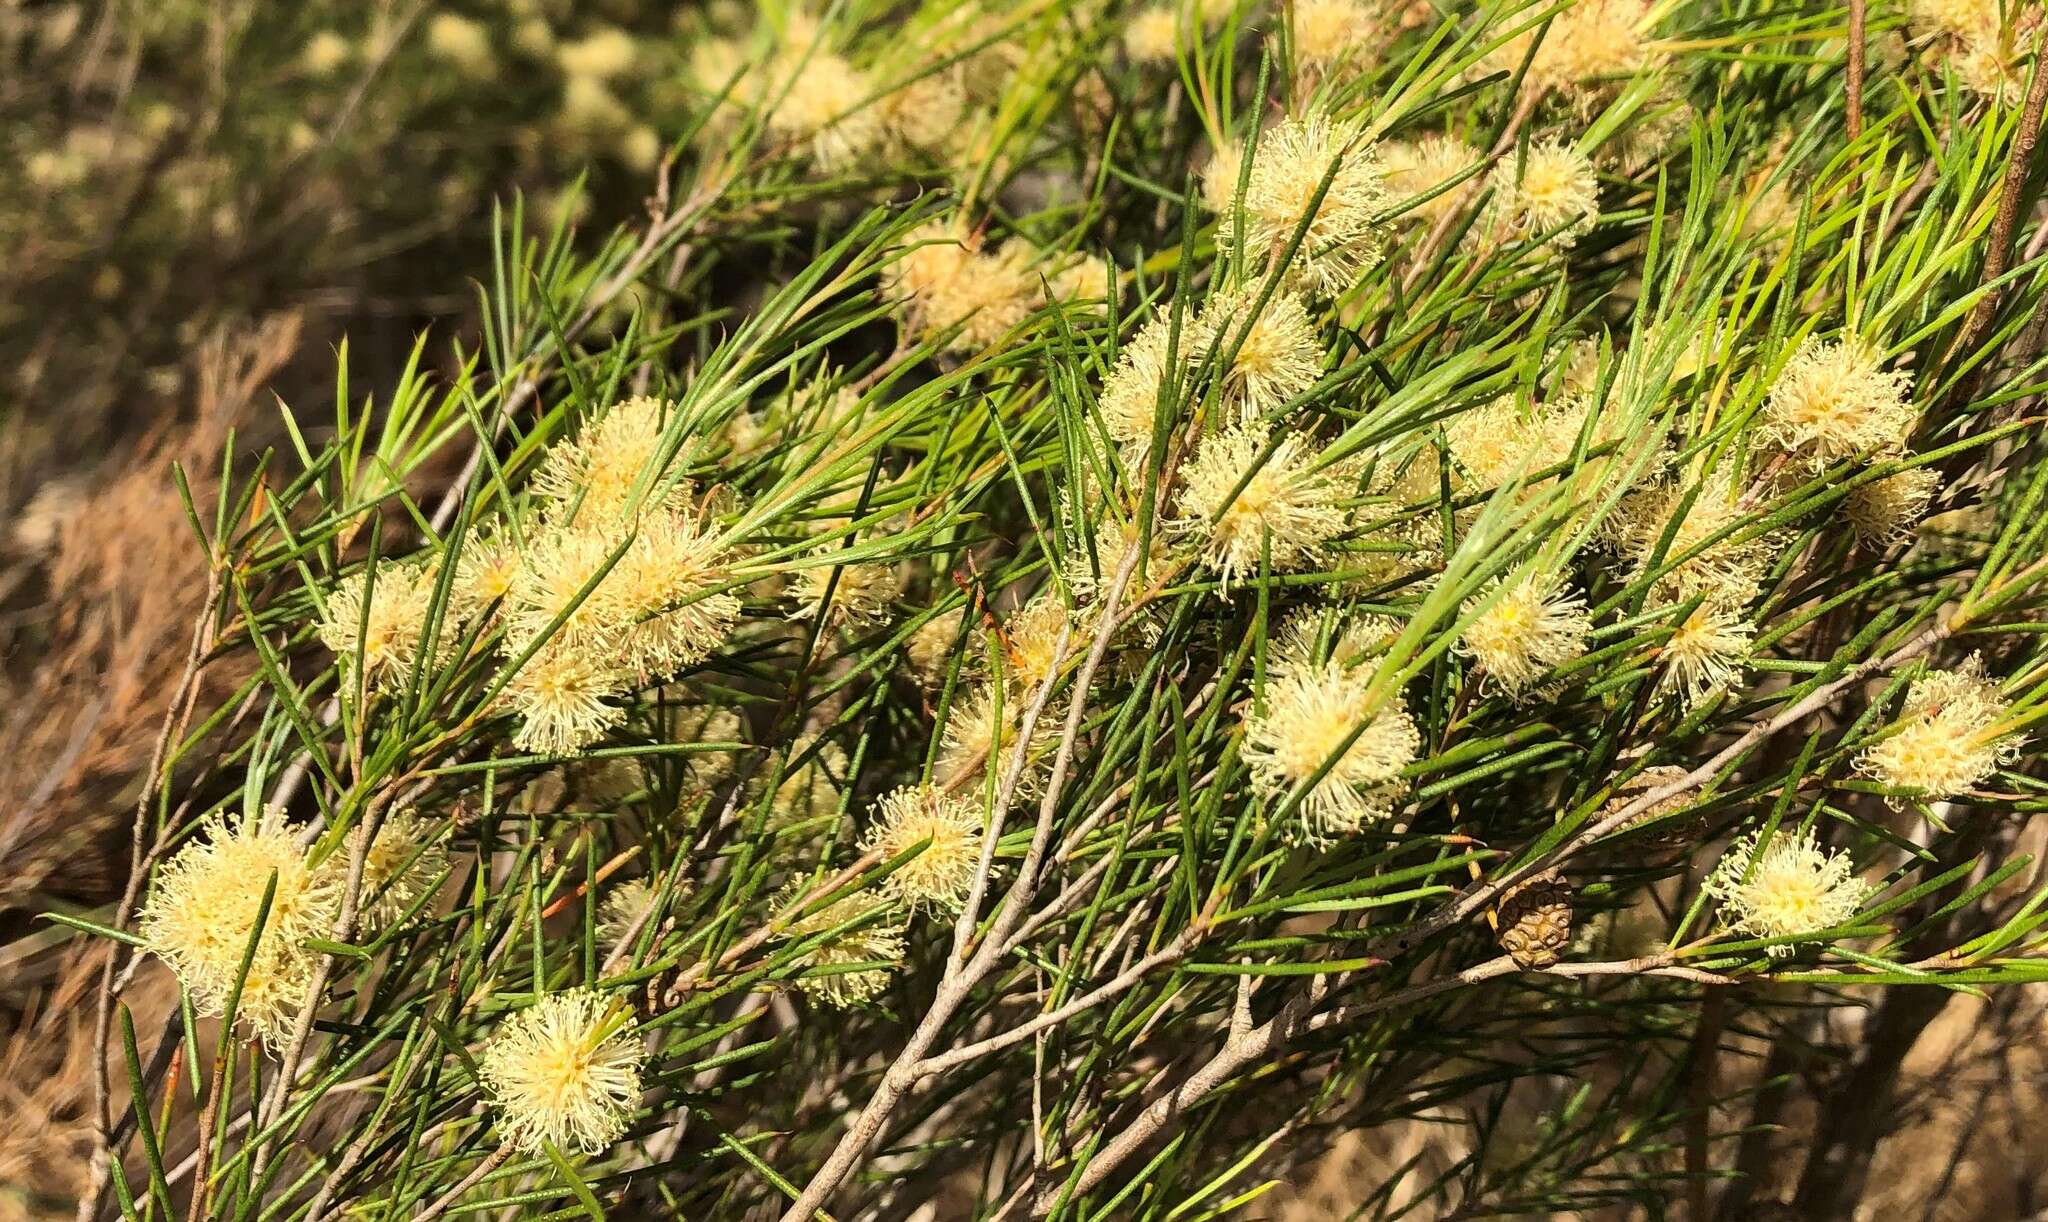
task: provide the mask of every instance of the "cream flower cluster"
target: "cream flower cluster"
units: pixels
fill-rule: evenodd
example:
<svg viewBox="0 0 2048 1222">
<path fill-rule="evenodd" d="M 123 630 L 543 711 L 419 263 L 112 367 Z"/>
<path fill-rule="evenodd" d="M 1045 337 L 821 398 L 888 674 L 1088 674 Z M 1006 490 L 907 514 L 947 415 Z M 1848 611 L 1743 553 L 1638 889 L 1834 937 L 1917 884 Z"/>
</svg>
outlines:
<svg viewBox="0 0 2048 1222">
<path fill-rule="evenodd" d="M 1275 802 L 1301 791 L 1302 795 L 1290 833 L 1309 843 L 1325 843 L 1391 817 L 1408 787 L 1398 773 L 1415 760 L 1422 744 L 1415 723 L 1396 693 L 1375 692 L 1375 669 L 1361 657 L 1368 639 L 1381 629 L 1377 623 L 1355 624 L 1337 633 L 1337 649 L 1318 660 L 1313 649 L 1304 647 L 1305 630 L 1297 629 L 1294 648 L 1281 651 L 1269 675 L 1262 708 L 1246 718 L 1244 755 L 1256 788 Z"/>
<path fill-rule="evenodd" d="M 1980 658 L 1974 657 L 1956 670 L 1930 671 L 1910 683 L 1898 719 L 1856 759 L 1859 770 L 1892 788 L 1935 798 L 1959 796 L 1986 779 L 1999 767 L 2014 760 L 2024 740 L 2003 727 L 2010 708 L 1996 683 L 1984 674 Z"/>
<path fill-rule="evenodd" d="M 1028 242 L 1016 238 L 986 249 L 979 235 L 937 221 L 911 234 L 891 271 L 885 288 L 902 309 L 905 326 L 913 334 L 940 341 L 946 351 L 966 355 L 996 346 L 1020 328 L 1050 301 L 1096 306 L 1115 295 L 1115 270 L 1098 257 L 1073 254 L 1042 255 Z"/>
<path fill-rule="evenodd" d="M 641 396 L 617 404 L 545 452 L 529 484 L 541 510 L 521 549 L 502 536 L 472 537 L 463 549 L 437 640 L 436 663 L 448 663 L 463 621 L 491 614 L 502 631 L 500 654 L 511 670 L 504 697 L 522 721 L 513 743 L 523 750 L 562 755 L 589 747 L 624 719 L 619 699 L 648 679 L 666 677 L 700 661 L 731 636 L 741 601 L 728 587 L 732 553 L 691 501 L 692 486 L 673 472 L 676 460 L 668 426 L 672 408 L 661 400 Z M 328 597 L 319 637 L 347 666 L 360 653 L 365 674 L 389 691 L 403 687 L 424 636 L 438 574 L 419 562 L 400 562 L 351 575 Z"/>
<path fill-rule="evenodd" d="M 1847 924 L 1873 891 L 1859 879 L 1849 855 L 1823 850 L 1810 830 L 1796 832 L 1782 828 L 1764 844 L 1761 832 L 1753 832 L 1732 844 L 1705 883 L 1704 891 L 1720 903 L 1725 924 L 1733 931 L 1758 938 L 1796 938 Z M 1772 957 L 1789 956 L 1795 947 L 1788 942 L 1768 948 Z"/>
<path fill-rule="evenodd" d="M 171 969 L 200 1014 L 221 1015 L 233 999 L 237 1019 L 273 1045 L 287 1036 L 309 998 L 319 959 L 307 941 L 332 937 L 341 914 L 349 863 L 355 852 L 363 852 L 357 929 L 374 936 L 411 909 L 445 873 L 448 861 L 438 842 L 438 830 L 408 809 L 391 812 L 366 848 L 364 825 L 354 829 L 343 850 L 317 863 L 307 853 L 281 807 L 267 807 L 256 813 L 215 814 L 203 823 L 196 839 L 171 856 L 157 872 L 138 917 L 138 936 Z"/>
<path fill-rule="evenodd" d="M 593 990 L 581 989 L 546 996 L 502 1022 L 476 1058 L 483 1085 L 496 1110 L 501 1133 L 515 1148 L 538 1155 L 551 1146 L 598 1154 L 623 1136 L 642 1093 L 643 1046 L 632 1031 L 631 1015 L 614 1000 Z"/>
</svg>

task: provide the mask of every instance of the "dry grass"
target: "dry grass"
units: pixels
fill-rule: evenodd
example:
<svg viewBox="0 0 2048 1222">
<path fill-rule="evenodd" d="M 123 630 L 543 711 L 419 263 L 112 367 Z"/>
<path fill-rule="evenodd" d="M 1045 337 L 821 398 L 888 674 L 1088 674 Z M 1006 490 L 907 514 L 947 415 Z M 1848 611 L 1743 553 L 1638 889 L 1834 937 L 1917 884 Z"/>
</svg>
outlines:
<svg viewBox="0 0 2048 1222">
<path fill-rule="evenodd" d="M 10 610 L 3 629 L 14 667 L 0 674 L 8 750 L 0 759 L 0 968 L 0 1222 L 72 1216 L 91 1152 L 92 993 L 107 946 L 80 949 L 68 930 L 32 921 L 35 913 L 51 908 L 92 910 L 119 888 L 126 859 L 126 820 L 204 595 L 204 562 L 169 474 L 172 463 L 181 464 L 201 505 L 213 497 L 228 431 L 252 419 L 271 380 L 299 345 L 299 322 L 287 315 L 239 336 L 218 336 L 194 358 L 198 397 L 189 416 L 151 426 L 95 473 L 47 481 L 16 520 L 3 582 Z M 159 1025 L 176 1000 L 169 976 L 152 968 L 124 996 L 141 1027 Z M 242 673 L 232 659 L 208 672 L 216 697 Z"/>
</svg>

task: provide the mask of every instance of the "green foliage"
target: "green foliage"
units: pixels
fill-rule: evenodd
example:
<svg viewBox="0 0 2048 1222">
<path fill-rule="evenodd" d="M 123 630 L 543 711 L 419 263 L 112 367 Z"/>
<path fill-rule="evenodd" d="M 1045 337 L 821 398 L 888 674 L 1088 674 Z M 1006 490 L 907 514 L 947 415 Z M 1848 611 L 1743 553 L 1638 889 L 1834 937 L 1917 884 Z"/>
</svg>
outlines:
<svg viewBox="0 0 2048 1222">
<path fill-rule="evenodd" d="M 1379 23 L 1352 59 L 1311 67 L 1278 8 L 1182 20 L 1172 63 L 1131 63 L 1121 7 L 1052 3 L 994 20 L 957 5 L 848 7 L 804 45 L 887 83 L 958 74 L 964 133 L 940 155 L 829 164 L 820 135 L 889 97 L 853 96 L 805 141 L 770 92 L 703 97 L 650 218 L 596 239 L 563 224 L 538 237 L 515 199 L 497 212 L 481 329 L 435 376 L 416 360 L 387 392 L 285 408 L 292 451 L 244 459 L 195 521 L 216 584 L 201 656 L 253 655 L 252 678 L 170 745 L 146 837 L 159 866 L 210 809 L 285 804 L 346 895 L 292 1038 L 189 1099 L 167 1092 L 121 1016 L 137 1121 L 110 1183 L 135 1217 L 202 1183 L 207 1217 L 396 1218 L 512 1207 L 526 1216 L 884 1217 L 1196 1218 L 1244 1213 L 1335 1130 L 1445 1127 L 1446 1171 L 1399 1167 L 1357 1191 L 1359 1218 L 1656 1209 L 1689 1189 L 1696 1011 L 1709 993 L 1765 1030 L 1782 989 L 1979 988 L 2040 980 L 2041 893 L 2022 894 L 2013 832 L 2043 800 L 2023 740 L 2048 701 L 2042 638 L 2041 258 L 2001 210 L 2030 115 L 1907 60 L 1872 64 L 1854 139 L 1842 110 L 1843 12 L 1757 2 L 1660 6 L 1646 56 L 1617 77 L 1550 83 L 1554 6 Z M 507 1013 L 580 986 L 629 1005 L 648 1056 L 626 1137 L 598 1154 L 505 1145 L 475 1059 Z M 682 664 L 619 678 L 596 702 L 610 722 L 574 753 L 533 749 L 530 668 L 702 613 L 718 638 Z M 1897 374 L 1911 421 L 1892 443 L 1830 459 L 1787 428 L 1786 388 L 1818 337 Z M 1711 903 L 1700 890 L 1731 833 L 1764 835 L 1745 880 L 1765 887 L 1769 845 L 1811 832 L 1863 881 L 1846 921 L 1787 926 Z M 1432 134 L 1470 144 L 1455 174 L 1370 201 L 1379 254 L 1331 294 L 1298 293 L 1357 158 Z M 1272 192 L 1257 126 L 1276 113 L 1332 115 L 1357 140 L 1299 171 L 1291 230 L 1266 250 L 1241 238 Z M 666 405 L 610 519 L 587 461 L 566 501 L 547 474 L 635 395 Z M 979 804 L 981 842 L 864 848 L 876 798 L 923 783 Z M 597 532 L 601 557 L 522 623 L 518 587 L 475 586 L 463 564 L 502 544 L 517 569 L 574 533 Z M 711 541 L 688 586 L 583 639 L 647 545 L 671 543 L 682 522 Z M 1928 718 L 1987 762 L 1948 792 L 1904 789 L 1872 752 Z M 382 930 L 356 919 L 422 852 L 379 866 L 371 847 L 399 810 L 417 812 L 447 866 Z M 1502 954 L 1513 887 L 1554 868 L 1575 894 L 1549 960 Z M 1248 409 L 1247 372 L 1271 357 L 1267 307 L 1301 299 L 1314 339 L 1300 388 Z M 1518 689 L 1506 679 L 1538 629 L 1506 616 L 1520 581 L 1552 581 L 1559 645 Z M 1562 156 L 1594 176 L 1598 215 L 1537 220 L 1538 169 Z M 919 868 L 964 868 L 975 880 L 957 916 L 889 903 Z M 1925 470 L 1935 490 L 1890 531 L 1863 529 L 1878 483 Z M 1104 387 L 1157 356 L 1138 428 L 1111 418 Z M 1929 674 L 1968 674 L 1985 717 L 1915 703 Z M 1221 202 L 1195 172 L 1222 139 L 1252 146 Z M 1073 251 L 1111 259 L 1117 286 L 1053 287 Z M 1200 493 L 1231 430 L 1247 431 L 1256 457 Z M 416 601 L 380 636 L 376 590 L 417 579 Z M 178 1186 L 163 1133 L 211 1128 Z M 809 28 L 764 5 L 764 40 Z M 1253 563 L 1218 562 L 1231 530 Z"/>
</svg>

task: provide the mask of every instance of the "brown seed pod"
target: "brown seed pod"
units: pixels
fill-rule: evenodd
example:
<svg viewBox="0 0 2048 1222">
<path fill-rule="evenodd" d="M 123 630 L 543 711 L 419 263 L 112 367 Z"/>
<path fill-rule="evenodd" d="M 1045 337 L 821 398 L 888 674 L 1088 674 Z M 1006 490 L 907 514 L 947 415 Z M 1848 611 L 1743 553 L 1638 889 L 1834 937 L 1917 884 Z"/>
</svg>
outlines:
<svg viewBox="0 0 2048 1222">
<path fill-rule="evenodd" d="M 1693 798 L 1689 791 L 1655 803 L 1632 818 L 1618 832 L 1625 833 L 1665 820 L 1654 830 L 1637 841 L 1643 848 L 1661 852 L 1676 851 L 1697 842 L 1701 821 L 1698 817 L 1664 820 L 1666 816 L 1684 808 Z M 1634 800 L 1641 793 L 1667 784 L 1686 774 L 1686 769 L 1670 766 L 1660 766 L 1647 769 L 1630 783 L 1625 791 L 1610 798 L 1599 817 L 1603 819 Z"/>
<path fill-rule="evenodd" d="M 1521 968 L 1529 970 L 1546 968 L 1558 962 L 1571 939 L 1573 920 L 1570 889 L 1556 869 L 1545 871 L 1508 888 L 1497 905 L 1497 937 L 1501 946 Z"/>
</svg>

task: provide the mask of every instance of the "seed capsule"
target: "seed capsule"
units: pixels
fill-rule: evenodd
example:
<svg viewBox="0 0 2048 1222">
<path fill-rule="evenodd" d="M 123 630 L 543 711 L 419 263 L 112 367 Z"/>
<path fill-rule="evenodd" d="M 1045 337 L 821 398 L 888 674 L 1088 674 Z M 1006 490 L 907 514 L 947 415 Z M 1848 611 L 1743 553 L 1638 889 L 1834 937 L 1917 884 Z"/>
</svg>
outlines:
<svg viewBox="0 0 2048 1222">
<path fill-rule="evenodd" d="M 1561 957 L 1572 935 L 1571 891 L 1555 869 L 1542 872 L 1511 887 L 1501 896 L 1497 909 L 1498 942 L 1522 969 L 1537 970 L 1554 965 Z"/>
</svg>

